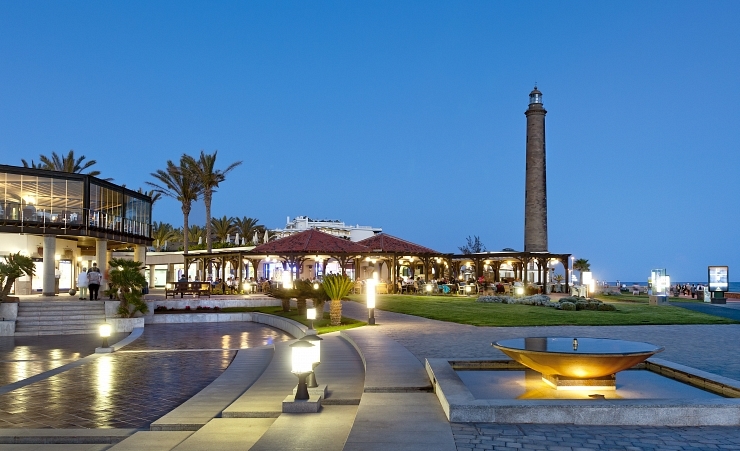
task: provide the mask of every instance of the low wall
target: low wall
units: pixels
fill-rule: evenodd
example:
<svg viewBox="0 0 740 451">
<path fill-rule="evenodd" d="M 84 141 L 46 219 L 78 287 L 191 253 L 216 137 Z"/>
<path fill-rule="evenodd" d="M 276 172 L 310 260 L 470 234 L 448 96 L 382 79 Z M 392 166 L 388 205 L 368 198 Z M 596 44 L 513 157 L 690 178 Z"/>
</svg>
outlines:
<svg viewBox="0 0 740 451">
<path fill-rule="evenodd" d="M 14 302 L 12 303 L 0 303 L 0 318 L 2 318 L 2 321 L 6 321 L 10 320 L 14 321 L 17 319 L 17 315 L 19 303 Z"/>
<path fill-rule="evenodd" d="M 729 292 L 725 292 L 724 294 L 726 299 L 740 299 L 740 293 Z"/>
<path fill-rule="evenodd" d="M 0 336 L 15 336 L 15 319 L 12 320 L 6 320 L 0 321 Z"/>
<path fill-rule="evenodd" d="M 216 322 L 231 322 L 248 321 L 268 325 L 284 331 L 289 334 L 297 338 L 302 338 L 310 328 L 298 322 L 285 318 L 256 312 L 240 313 L 193 313 L 187 313 L 169 314 L 165 313 L 155 314 L 147 324 L 174 324 L 193 323 Z"/>
<path fill-rule="evenodd" d="M 222 308 L 233 307 L 256 307 L 277 306 L 281 306 L 281 301 L 274 298 L 267 297 L 259 299 L 208 299 L 190 298 L 167 300 L 145 301 L 152 312 L 158 306 L 163 306 L 168 309 L 172 308 L 180 310 L 188 306 L 192 309 L 196 309 L 198 306 L 211 308 L 216 307 Z"/>
<path fill-rule="evenodd" d="M 145 323 L 143 316 L 138 318 L 106 318 L 106 322 L 112 326 L 112 333 L 121 332 L 132 332 L 136 328 L 143 328 Z"/>
</svg>

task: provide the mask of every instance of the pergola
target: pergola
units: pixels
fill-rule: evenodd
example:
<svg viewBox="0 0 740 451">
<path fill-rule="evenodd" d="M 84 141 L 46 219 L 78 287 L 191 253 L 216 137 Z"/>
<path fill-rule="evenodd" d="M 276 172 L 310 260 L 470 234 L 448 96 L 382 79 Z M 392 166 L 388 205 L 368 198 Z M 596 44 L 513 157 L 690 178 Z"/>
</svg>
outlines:
<svg viewBox="0 0 740 451">
<path fill-rule="evenodd" d="M 527 283 L 530 263 L 535 262 L 538 282 L 545 280 L 548 263 L 555 261 L 562 263 L 565 269 L 566 291 L 569 286 L 569 254 L 554 254 L 543 252 L 523 252 L 509 251 L 462 254 L 441 253 L 430 248 L 419 245 L 385 233 L 380 233 L 359 242 L 354 242 L 314 229 L 310 229 L 256 247 L 250 250 L 242 249 L 237 250 L 223 249 L 208 253 L 193 253 L 185 256 L 186 267 L 195 262 L 201 263 L 204 269 L 210 264 L 216 268 L 216 275 L 226 280 L 226 267 L 229 262 L 232 268 L 236 268 L 236 277 L 241 285 L 246 277 L 246 264 L 252 265 L 255 275 L 262 262 L 282 263 L 283 270 L 296 269 L 299 278 L 303 271 L 304 264 L 314 262 L 324 274 L 329 260 L 337 260 L 342 274 L 353 268 L 357 279 L 372 277 L 372 272 L 382 273 L 385 265 L 391 287 L 396 287 L 402 267 L 409 267 L 410 276 L 423 275 L 425 280 L 447 276 L 452 278 L 460 276 L 462 266 L 474 266 L 476 277 L 482 276 L 486 266 L 494 273 L 494 282 L 499 282 L 502 265 L 510 264 L 515 278 Z"/>
</svg>

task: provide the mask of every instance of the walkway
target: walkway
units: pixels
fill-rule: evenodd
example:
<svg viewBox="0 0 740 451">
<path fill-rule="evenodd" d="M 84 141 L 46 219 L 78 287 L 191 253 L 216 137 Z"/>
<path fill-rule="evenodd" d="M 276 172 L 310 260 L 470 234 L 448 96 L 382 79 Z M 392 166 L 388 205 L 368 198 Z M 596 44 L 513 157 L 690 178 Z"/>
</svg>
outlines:
<svg viewBox="0 0 740 451">
<path fill-rule="evenodd" d="M 651 342 L 667 348 L 659 357 L 735 379 L 740 380 L 740 349 L 730 337 L 740 337 L 740 325 L 698 325 L 676 326 L 525 327 L 507 328 L 468 326 L 376 310 L 377 329 L 406 347 L 421 362 L 428 357 L 442 358 L 449 357 L 473 358 L 502 357 L 502 353 L 490 346 L 491 341 L 528 335 L 583 336 L 618 338 Z M 451 427 L 458 451 L 479 450 L 515 450 L 530 449 L 552 451 L 625 450 L 697 450 L 740 449 L 740 429 L 733 427 L 701 427 L 689 428 L 574 426 L 564 425 L 494 424 L 452 423 Z M 365 320 L 368 312 L 361 303 L 343 302 L 343 315 Z"/>
<path fill-rule="evenodd" d="M 698 312 L 730 319 L 740 321 L 740 302 L 735 301 L 724 304 L 718 304 L 691 302 L 671 302 L 670 305 Z"/>
</svg>

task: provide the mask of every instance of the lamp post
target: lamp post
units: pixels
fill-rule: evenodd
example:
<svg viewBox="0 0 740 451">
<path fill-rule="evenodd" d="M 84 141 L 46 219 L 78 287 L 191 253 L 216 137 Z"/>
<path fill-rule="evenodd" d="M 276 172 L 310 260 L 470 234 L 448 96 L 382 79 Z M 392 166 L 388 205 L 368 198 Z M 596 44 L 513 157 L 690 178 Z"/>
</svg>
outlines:
<svg viewBox="0 0 740 451">
<path fill-rule="evenodd" d="M 102 343 L 101 347 L 104 348 L 109 348 L 108 339 L 110 337 L 111 333 L 111 325 L 106 323 L 99 325 L 99 332 L 100 336 L 102 339 Z"/>
<path fill-rule="evenodd" d="M 309 399 L 309 395 L 306 381 L 307 377 L 312 371 L 313 358 L 311 348 L 315 347 L 310 342 L 299 340 L 290 345 L 292 354 L 292 373 L 298 377 L 298 384 L 295 396 L 296 401 Z"/>
<path fill-rule="evenodd" d="M 314 327 L 313 321 L 316 319 L 316 309 L 317 308 L 313 307 L 311 308 L 307 308 L 306 312 L 308 321 L 309 320 L 311 320 L 311 328 L 313 331 Z"/>
<path fill-rule="evenodd" d="M 376 301 L 376 292 L 375 294 L 376 281 L 373 277 L 367 280 L 366 302 L 368 310 L 368 324 L 375 325 L 375 319 L 374 312 Z"/>
<path fill-rule="evenodd" d="M 313 388 L 318 387 L 318 385 L 315 374 L 315 370 L 317 366 L 321 363 L 321 342 L 323 339 L 314 334 L 304 336 L 301 340 L 309 343 L 313 345 L 313 348 L 311 348 L 312 369 L 311 373 L 307 378 L 307 388 Z"/>
</svg>

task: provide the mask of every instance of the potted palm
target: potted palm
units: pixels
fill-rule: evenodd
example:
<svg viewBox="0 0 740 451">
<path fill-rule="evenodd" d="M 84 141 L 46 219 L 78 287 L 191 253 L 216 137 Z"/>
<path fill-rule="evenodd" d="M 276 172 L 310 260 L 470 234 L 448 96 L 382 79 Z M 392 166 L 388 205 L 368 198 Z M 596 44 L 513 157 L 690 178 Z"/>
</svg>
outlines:
<svg viewBox="0 0 740 451">
<path fill-rule="evenodd" d="M 19 252 L 4 257 L 5 261 L 0 263 L 0 302 L 18 302 L 18 298 L 8 296 L 16 279 L 27 275 L 30 276 L 35 273 L 35 266 L 33 260 L 29 257 L 23 255 Z"/>
<path fill-rule="evenodd" d="M 142 262 L 128 260 L 117 258 L 113 258 L 109 263 L 110 267 L 109 278 L 111 291 L 116 294 L 119 301 L 118 314 L 123 318 L 133 318 L 138 311 L 143 314 L 148 311 L 147 305 L 143 298 L 142 290 L 146 283 L 146 279 L 142 273 L 143 267 Z"/>
<path fill-rule="evenodd" d="M 330 317 L 332 326 L 337 326 L 341 324 L 341 316 L 342 311 L 341 300 L 349 294 L 353 288 L 354 284 L 348 276 L 344 275 L 329 275 L 324 278 L 322 285 L 322 287 L 331 302 L 330 307 Z"/>
</svg>

